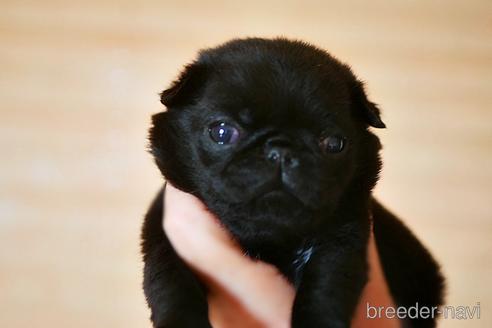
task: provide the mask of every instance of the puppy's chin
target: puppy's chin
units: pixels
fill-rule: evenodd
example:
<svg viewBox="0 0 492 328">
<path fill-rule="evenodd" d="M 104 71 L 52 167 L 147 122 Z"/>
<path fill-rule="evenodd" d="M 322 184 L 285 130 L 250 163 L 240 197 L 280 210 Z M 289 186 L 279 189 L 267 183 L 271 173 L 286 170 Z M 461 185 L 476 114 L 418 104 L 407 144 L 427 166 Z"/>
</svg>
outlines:
<svg viewBox="0 0 492 328">
<path fill-rule="evenodd" d="M 235 211 L 234 215 L 247 215 L 247 222 L 242 221 L 242 224 L 251 225 L 250 227 L 256 230 L 266 229 L 267 227 L 275 229 L 278 228 L 282 230 L 286 229 L 293 230 L 299 229 L 305 226 L 313 225 L 313 207 L 318 204 L 305 203 L 302 199 L 295 194 L 284 187 L 268 188 L 260 188 L 239 194 L 235 194 L 234 201 L 225 200 L 223 204 L 225 208 Z M 226 217 L 231 216 L 230 212 Z"/>
<path fill-rule="evenodd" d="M 277 206 L 282 206 L 304 208 L 314 210 L 324 207 L 325 203 L 323 199 L 325 192 L 317 182 L 306 179 L 302 181 L 298 179 L 282 179 L 259 173 L 255 174 L 250 173 L 244 177 L 225 177 L 214 179 L 209 183 L 204 185 L 209 185 L 208 191 L 204 192 L 205 198 L 212 196 L 215 199 L 220 199 L 222 203 L 227 203 L 234 206 L 243 204 L 257 207 L 264 206 L 271 208 Z M 255 179 L 249 179 L 252 175 Z"/>
<path fill-rule="evenodd" d="M 261 210 L 270 211 L 279 208 L 293 208 L 311 210 L 315 210 L 321 207 L 320 200 L 316 197 L 311 197 L 311 195 L 302 195 L 300 191 L 293 190 L 285 186 L 277 186 L 273 188 L 250 188 L 231 188 L 225 192 L 216 193 L 216 195 L 221 195 L 222 202 L 234 206 L 244 206 Z"/>
<path fill-rule="evenodd" d="M 241 231 L 248 235 L 251 233 L 259 239 L 268 238 L 283 238 L 290 235 L 295 235 L 306 232 L 316 223 L 313 213 L 309 208 L 305 206 L 301 200 L 285 190 L 279 189 L 273 189 L 259 194 L 247 201 L 226 206 L 228 213 L 222 213 L 225 223 L 234 231 Z"/>
</svg>

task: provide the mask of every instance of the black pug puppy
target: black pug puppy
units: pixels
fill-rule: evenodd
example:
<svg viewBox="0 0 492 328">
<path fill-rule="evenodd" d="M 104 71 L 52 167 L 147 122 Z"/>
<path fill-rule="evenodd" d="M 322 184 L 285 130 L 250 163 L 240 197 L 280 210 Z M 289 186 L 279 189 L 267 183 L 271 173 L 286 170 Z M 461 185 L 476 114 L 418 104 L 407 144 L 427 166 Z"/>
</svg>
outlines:
<svg viewBox="0 0 492 328">
<path fill-rule="evenodd" d="M 292 317 L 292 327 L 348 327 L 367 278 L 366 250 L 372 217 L 376 241 L 386 278 L 395 302 L 400 306 L 436 306 L 442 303 L 443 279 L 436 263 L 429 253 L 406 227 L 371 196 L 371 191 L 376 184 L 381 166 L 379 155 L 380 142 L 368 127 L 384 128 L 378 108 L 366 97 L 363 86 L 349 68 L 322 50 L 303 42 L 280 39 L 271 40 L 253 38 L 230 41 L 218 47 L 201 51 L 197 60 L 187 66 L 176 82 L 161 94 L 161 101 L 168 110 L 154 115 L 150 135 L 151 151 L 162 174 L 173 185 L 200 198 L 251 257 L 273 264 L 297 288 Z M 174 251 L 162 229 L 162 190 L 146 215 L 142 233 L 144 261 L 144 290 L 151 310 L 154 327 L 210 327 L 205 288 Z M 431 327 L 435 325 L 434 319 L 417 318 L 406 323 L 415 327 Z"/>
</svg>

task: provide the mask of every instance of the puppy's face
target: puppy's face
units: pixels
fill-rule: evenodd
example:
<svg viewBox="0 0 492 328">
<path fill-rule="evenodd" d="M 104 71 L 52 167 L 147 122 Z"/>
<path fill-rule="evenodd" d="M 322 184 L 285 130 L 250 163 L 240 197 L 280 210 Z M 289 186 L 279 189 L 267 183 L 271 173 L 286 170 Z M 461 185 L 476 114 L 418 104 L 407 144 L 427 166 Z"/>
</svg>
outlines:
<svg viewBox="0 0 492 328">
<path fill-rule="evenodd" d="M 366 99 L 361 83 L 357 81 L 349 69 L 322 51 L 302 43 L 283 40 L 268 40 L 250 39 L 231 42 L 221 47 L 203 52 L 196 62 L 188 66 L 176 82 L 162 94 L 162 102 L 168 107 L 168 111 L 154 116 L 150 138 L 152 150 L 165 177 L 180 188 L 198 195 L 234 229 L 247 229 L 259 231 L 263 229 L 301 229 L 313 224 L 313 213 L 321 209 L 330 211 L 335 209 L 347 193 L 364 193 L 370 191 L 376 181 L 379 168 L 378 152 L 379 142 L 367 129 L 368 125 L 383 127 L 377 108 Z"/>
</svg>

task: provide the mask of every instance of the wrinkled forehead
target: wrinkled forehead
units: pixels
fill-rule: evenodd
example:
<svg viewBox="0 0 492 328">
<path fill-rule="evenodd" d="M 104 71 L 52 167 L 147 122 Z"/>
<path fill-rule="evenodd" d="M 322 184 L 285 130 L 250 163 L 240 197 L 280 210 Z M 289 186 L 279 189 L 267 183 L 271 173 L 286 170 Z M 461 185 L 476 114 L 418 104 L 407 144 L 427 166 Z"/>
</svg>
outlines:
<svg viewBox="0 0 492 328">
<path fill-rule="evenodd" d="M 347 77 L 335 71 L 321 67 L 297 66 L 273 61 L 242 61 L 234 63 L 228 62 L 216 64 L 209 72 L 208 80 L 204 90 L 202 99 L 211 110 L 225 113 L 243 121 L 248 121 L 260 124 L 286 124 L 311 127 L 331 121 L 337 121 L 348 119 L 350 102 L 350 98 Z"/>
</svg>

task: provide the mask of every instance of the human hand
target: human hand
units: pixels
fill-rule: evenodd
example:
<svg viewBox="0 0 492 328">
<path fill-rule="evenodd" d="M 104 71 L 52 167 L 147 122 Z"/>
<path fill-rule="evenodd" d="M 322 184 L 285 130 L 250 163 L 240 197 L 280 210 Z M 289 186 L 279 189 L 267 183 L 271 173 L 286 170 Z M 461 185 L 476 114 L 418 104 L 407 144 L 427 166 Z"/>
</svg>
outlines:
<svg viewBox="0 0 492 328">
<path fill-rule="evenodd" d="M 295 296 L 295 289 L 278 271 L 274 266 L 245 256 L 239 245 L 231 239 L 228 233 L 198 199 L 167 184 L 164 196 L 165 208 L 163 227 L 175 250 L 207 286 L 208 290 L 209 318 L 215 328 L 237 327 L 260 328 L 266 327 L 285 328 L 290 327 L 291 311 Z M 378 327 L 382 328 L 399 327 L 398 320 L 366 318 L 366 303 L 379 306 L 394 306 L 380 265 L 372 231 L 368 246 L 369 280 L 364 289 L 352 322 L 352 327 Z"/>
</svg>

